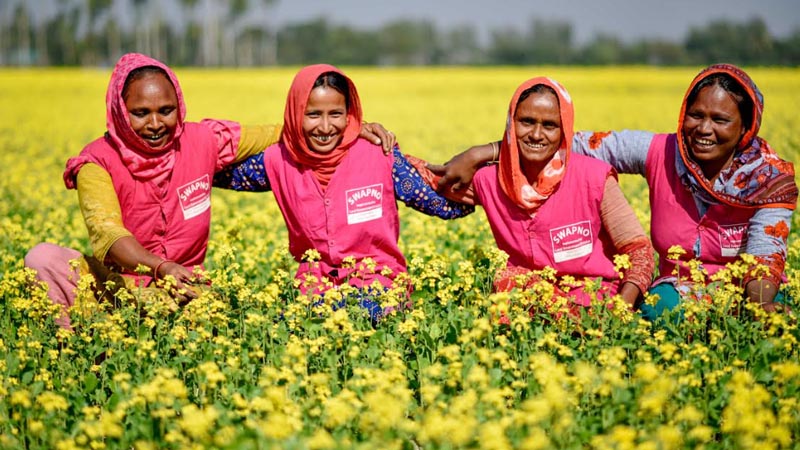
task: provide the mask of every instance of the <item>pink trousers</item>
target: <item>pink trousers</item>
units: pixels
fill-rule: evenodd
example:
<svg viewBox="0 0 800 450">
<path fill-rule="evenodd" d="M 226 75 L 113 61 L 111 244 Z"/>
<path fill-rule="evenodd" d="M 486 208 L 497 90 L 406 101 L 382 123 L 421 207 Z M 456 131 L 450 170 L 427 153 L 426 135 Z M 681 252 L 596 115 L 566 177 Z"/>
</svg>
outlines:
<svg viewBox="0 0 800 450">
<path fill-rule="evenodd" d="M 63 328 L 72 330 L 67 310 L 74 305 L 76 288 L 81 275 L 80 270 L 71 266 L 69 261 L 82 258 L 82 254 L 76 250 L 49 243 L 40 243 L 31 249 L 25 257 L 24 262 L 26 267 L 36 270 L 38 279 L 47 285 L 49 298 L 55 303 L 62 306 L 62 313 L 56 320 L 57 324 Z"/>
</svg>

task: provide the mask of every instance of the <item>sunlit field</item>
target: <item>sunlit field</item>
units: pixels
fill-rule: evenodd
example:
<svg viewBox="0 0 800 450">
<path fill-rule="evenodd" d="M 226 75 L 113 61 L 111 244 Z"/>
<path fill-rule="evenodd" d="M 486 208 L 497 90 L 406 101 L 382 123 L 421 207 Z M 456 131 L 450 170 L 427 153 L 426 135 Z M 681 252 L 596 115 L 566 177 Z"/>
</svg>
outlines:
<svg viewBox="0 0 800 450">
<path fill-rule="evenodd" d="M 86 276 L 71 316 L 75 333 L 59 332 L 52 320 L 56 312 L 22 264 L 26 251 L 42 240 L 90 252 L 76 192 L 66 190 L 61 177 L 65 161 L 105 131 L 105 91 L 111 68 L 54 70 L 0 70 L 0 448 L 159 448 L 443 448 L 550 449 L 799 448 L 800 436 L 800 352 L 796 313 L 768 316 L 741 305 L 741 289 L 730 282 L 687 303 L 685 320 L 655 328 L 627 312 L 598 305 L 576 320 L 549 312 L 529 318 L 527 306 L 547 303 L 553 287 L 544 282 L 534 291 L 491 294 L 493 272 L 503 264 L 482 211 L 452 222 L 427 217 L 401 206 L 401 242 L 414 286 L 413 309 L 388 315 L 375 329 L 358 308 L 316 308 L 292 286 L 295 263 L 289 255 L 284 223 L 271 193 L 214 192 L 211 242 L 206 263 L 213 287 L 177 313 L 135 291 L 112 305 L 92 302 Z M 532 67 L 528 68 L 344 69 L 357 84 L 367 120 L 381 123 L 397 134 L 402 151 L 438 163 L 470 146 L 500 139 L 510 98 L 520 81 L 544 74 L 562 82 L 574 98 L 577 130 L 640 129 L 673 133 L 685 89 L 700 68 L 596 68 Z M 178 68 L 190 119 L 221 118 L 252 124 L 281 122 L 286 92 L 297 68 L 253 70 L 204 70 Z M 800 69 L 749 69 L 767 102 L 761 134 L 787 160 L 800 164 L 799 136 Z M 641 178 L 622 176 L 622 187 L 645 227 L 649 229 L 648 189 Z M 800 224 L 794 215 L 788 271 L 791 295 L 800 299 Z M 510 325 L 498 324 L 499 315 L 507 314 Z M 390 291 L 383 302 L 397 302 Z"/>
</svg>

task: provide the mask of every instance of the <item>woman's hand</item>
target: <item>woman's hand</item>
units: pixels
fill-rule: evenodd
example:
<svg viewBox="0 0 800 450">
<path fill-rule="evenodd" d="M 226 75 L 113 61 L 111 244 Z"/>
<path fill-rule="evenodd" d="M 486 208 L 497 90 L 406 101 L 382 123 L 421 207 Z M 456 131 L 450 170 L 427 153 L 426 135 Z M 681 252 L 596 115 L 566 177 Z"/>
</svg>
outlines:
<svg viewBox="0 0 800 450">
<path fill-rule="evenodd" d="M 630 311 L 634 311 L 638 308 L 639 304 L 638 302 L 640 298 L 641 293 L 638 287 L 634 283 L 628 282 L 624 282 L 622 286 L 618 293 L 629 307 Z"/>
<path fill-rule="evenodd" d="M 434 165 L 430 164 L 426 167 L 435 174 L 442 177 L 438 180 L 438 186 L 437 190 L 440 194 L 444 194 L 449 190 L 457 192 L 465 189 L 469 187 L 476 171 L 488 162 L 492 161 L 494 154 L 493 146 L 489 144 L 474 146 L 450 159 L 445 165 Z"/>
<path fill-rule="evenodd" d="M 176 282 L 169 292 L 179 304 L 185 303 L 197 297 L 197 293 L 190 285 L 195 282 L 195 276 L 190 270 L 178 263 L 163 258 L 148 251 L 132 236 L 126 236 L 117 240 L 110 248 L 108 255 L 116 264 L 133 272 L 137 272 L 143 266 L 152 271 L 152 274 L 156 280 L 160 280 L 169 275 L 173 277 Z M 149 273 L 145 270 L 144 274 Z"/>
<path fill-rule="evenodd" d="M 158 280 L 162 280 L 167 276 L 172 276 L 176 281 L 174 288 L 170 290 L 170 294 L 181 304 L 188 302 L 198 296 L 194 289 L 189 285 L 194 283 L 194 277 L 193 273 L 183 266 L 173 261 L 164 261 L 156 267 L 157 273 L 154 274 Z"/>
<path fill-rule="evenodd" d="M 389 154 L 397 142 L 394 133 L 391 132 L 385 129 L 381 123 L 371 123 L 363 122 L 359 136 L 370 141 L 374 144 L 382 146 L 384 154 Z"/>
<path fill-rule="evenodd" d="M 774 312 L 781 309 L 779 304 L 775 304 L 774 300 L 778 292 L 778 286 L 770 281 L 768 280 L 750 280 L 745 287 L 746 294 L 750 301 L 758 304 L 767 312 Z"/>
<path fill-rule="evenodd" d="M 784 308 L 782 304 L 775 302 L 766 302 L 768 303 L 763 303 L 760 305 L 764 311 L 770 313 L 779 312 L 783 312 Z"/>
</svg>

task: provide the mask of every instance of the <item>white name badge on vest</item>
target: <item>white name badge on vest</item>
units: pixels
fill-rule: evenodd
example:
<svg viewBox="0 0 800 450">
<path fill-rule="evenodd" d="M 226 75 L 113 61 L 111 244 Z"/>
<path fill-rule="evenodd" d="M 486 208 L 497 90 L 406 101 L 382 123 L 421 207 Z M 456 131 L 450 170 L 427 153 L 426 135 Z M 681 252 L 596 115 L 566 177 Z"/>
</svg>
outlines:
<svg viewBox="0 0 800 450">
<path fill-rule="evenodd" d="M 550 230 L 550 236 L 553 250 L 554 262 L 561 262 L 576 259 L 591 254 L 593 249 L 593 235 L 590 221 L 587 220 L 568 225 L 555 228 Z"/>
<path fill-rule="evenodd" d="M 369 186 L 347 190 L 346 192 L 347 224 L 354 224 L 361 223 L 377 219 L 382 217 L 382 208 L 383 184 L 376 184 Z"/>
<path fill-rule="evenodd" d="M 719 228 L 719 236 L 721 251 L 721 256 L 726 257 L 734 257 L 744 251 L 747 243 L 747 232 L 749 227 L 749 223 L 741 223 L 743 224 L 727 225 L 721 225 Z"/>
<path fill-rule="evenodd" d="M 208 173 L 199 178 L 184 185 L 179 187 L 177 191 L 185 220 L 198 216 L 210 208 L 211 202 L 211 188 Z"/>
</svg>

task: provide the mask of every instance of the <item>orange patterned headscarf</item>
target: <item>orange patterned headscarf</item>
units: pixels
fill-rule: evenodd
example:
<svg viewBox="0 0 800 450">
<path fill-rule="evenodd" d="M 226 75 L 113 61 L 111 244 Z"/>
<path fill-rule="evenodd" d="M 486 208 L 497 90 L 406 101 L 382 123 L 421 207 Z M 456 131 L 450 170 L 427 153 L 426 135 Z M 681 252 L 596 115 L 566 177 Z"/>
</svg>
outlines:
<svg viewBox="0 0 800 450">
<path fill-rule="evenodd" d="M 538 209 L 557 188 L 565 173 L 572 146 L 574 119 L 574 110 L 572 101 L 568 93 L 558 82 L 546 77 L 538 77 L 528 80 L 519 86 L 510 102 L 505 134 L 500 149 L 500 156 L 498 176 L 501 187 L 506 195 L 516 204 L 533 216 Z M 519 99 L 523 92 L 537 85 L 544 85 L 553 89 L 557 93 L 560 109 L 562 135 L 560 148 L 540 173 L 534 186 L 530 185 L 521 165 L 519 156 L 514 119 Z"/>
<path fill-rule="evenodd" d="M 773 207 L 795 209 L 797 204 L 798 190 L 794 175 L 794 168 L 792 163 L 781 159 L 765 140 L 758 136 L 764 107 L 764 97 L 754 82 L 746 72 L 736 66 L 728 64 L 714 64 L 704 69 L 694 78 L 685 95 L 680 112 L 677 135 L 678 150 L 686 171 L 681 177 L 683 183 L 691 190 L 709 203 L 721 203 L 734 206 L 754 208 Z M 734 152 L 730 166 L 721 171 L 716 184 L 704 176 L 701 166 L 694 158 L 683 133 L 683 127 L 689 99 L 696 87 L 707 78 L 716 74 L 723 74 L 734 80 L 743 88 L 753 105 L 751 114 L 752 122 L 745 132 Z"/>
<path fill-rule="evenodd" d="M 337 167 L 346 154 L 348 149 L 357 141 L 360 132 L 362 120 L 362 111 L 360 101 L 354 83 L 336 67 L 325 64 L 318 64 L 304 67 L 297 73 L 289 90 L 285 108 L 284 121 L 284 126 L 281 137 L 281 141 L 287 148 L 292 159 L 297 163 L 311 168 L 323 189 L 325 189 Z M 330 72 L 338 73 L 346 79 L 349 89 L 349 102 L 347 106 L 347 124 L 340 144 L 331 152 L 327 154 L 315 153 L 309 149 L 303 130 L 303 120 L 309 96 L 317 79 L 323 74 Z"/>
</svg>

